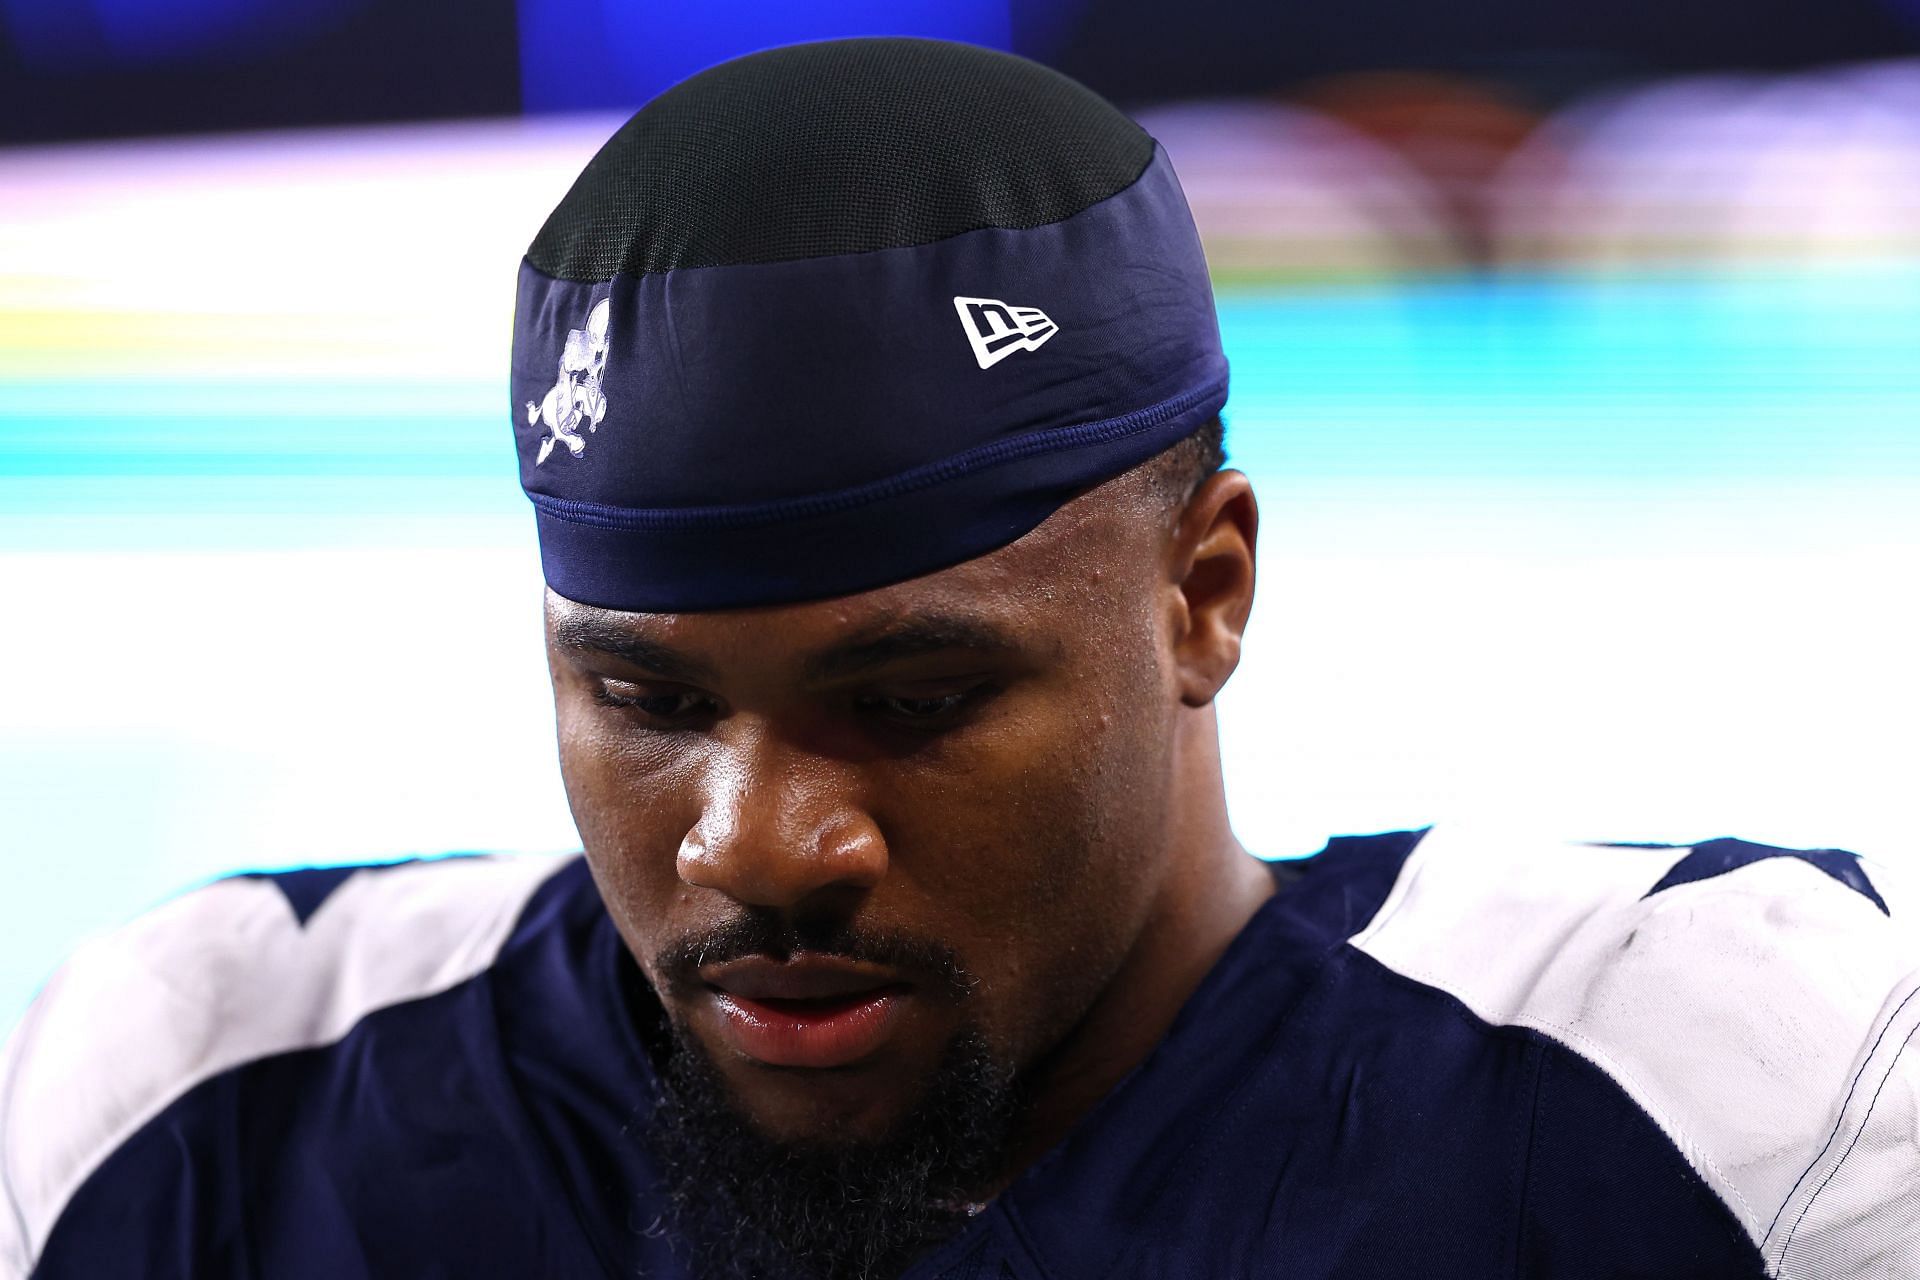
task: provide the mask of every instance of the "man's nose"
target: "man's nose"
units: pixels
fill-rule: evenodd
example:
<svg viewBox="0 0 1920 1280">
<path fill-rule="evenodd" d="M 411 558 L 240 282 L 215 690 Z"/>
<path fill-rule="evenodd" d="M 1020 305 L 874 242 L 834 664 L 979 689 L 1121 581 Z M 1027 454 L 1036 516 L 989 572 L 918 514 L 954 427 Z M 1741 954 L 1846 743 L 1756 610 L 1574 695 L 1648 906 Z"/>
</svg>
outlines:
<svg viewBox="0 0 1920 1280">
<path fill-rule="evenodd" d="M 862 803 L 861 790 L 843 763 L 763 742 L 716 765 L 708 781 L 702 816 L 682 839 L 677 859 L 678 875 L 687 885 L 716 890 L 744 904 L 786 910 L 827 891 L 862 892 L 877 885 L 886 872 L 888 857 L 884 837 Z"/>
</svg>

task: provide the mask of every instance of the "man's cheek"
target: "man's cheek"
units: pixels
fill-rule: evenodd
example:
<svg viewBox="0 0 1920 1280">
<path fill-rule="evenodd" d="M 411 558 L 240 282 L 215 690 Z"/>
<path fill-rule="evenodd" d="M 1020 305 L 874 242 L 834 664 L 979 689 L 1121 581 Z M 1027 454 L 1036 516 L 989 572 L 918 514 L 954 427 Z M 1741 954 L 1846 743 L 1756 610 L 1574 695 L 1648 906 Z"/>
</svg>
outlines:
<svg viewBox="0 0 1920 1280">
<path fill-rule="evenodd" d="M 587 791 L 585 799 L 574 798 L 573 810 L 576 826 L 604 898 L 631 939 L 660 930 L 669 922 L 686 887 L 677 874 L 680 841 L 693 822 L 675 819 L 676 808 L 670 797 L 649 796 L 643 788 L 620 785 L 618 777 L 606 777 L 599 786 L 576 786 L 570 778 L 569 793 Z"/>
</svg>

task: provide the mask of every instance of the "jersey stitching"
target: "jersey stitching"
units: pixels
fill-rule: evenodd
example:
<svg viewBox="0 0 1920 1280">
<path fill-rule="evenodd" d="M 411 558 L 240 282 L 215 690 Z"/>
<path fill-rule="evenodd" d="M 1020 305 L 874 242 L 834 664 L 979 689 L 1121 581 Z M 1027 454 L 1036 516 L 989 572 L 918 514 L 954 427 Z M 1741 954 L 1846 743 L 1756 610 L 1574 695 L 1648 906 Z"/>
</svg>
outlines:
<svg viewBox="0 0 1920 1280">
<path fill-rule="evenodd" d="M 1211 1131 L 1217 1130 L 1250 1106 L 1253 1087 L 1276 1069 L 1283 1055 L 1277 1050 L 1286 1030 L 1313 1000 L 1327 996 L 1322 982 L 1328 967 L 1353 949 L 1349 938 L 1342 938 L 1329 942 L 1305 972 L 1293 1004 L 1279 1016 L 1253 1066 L 1239 1079 L 1210 1126 L 1206 1126 L 1166 1162 L 1166 1171 L 1154 1188 L 1153 1197 L 1157 1202 L 1164 1194 L 1185 1188 L 1199 1175 L 1198 1162 L 1191 1159 Z M 1002 1220 L 1014 1226 L 1016 1237 L 1025 1247 L 1028 1261 L 1042 1274 L 1052 1273 L 1045 1256 L 1016 1217 L 1016 1204 L 1010 1193 L 993 1206 Z M 1419 853 L 1427 834 L 1424 830 L 1402 857 L 1395 879 L 1374 918 L 1385 916 L 1410 862 Z M 1114 1097 L 1133 1080 L 1132 1072 L 1107 1095 Z M 1153 1055 L 1134 1070 L 1143 1070 Z"/>
<path fill-rule="evenodd" d="M 1847 1110 L 1867 1069 L 1871 1064 L 1887 1034 L 1896 1023 L 1902 1010 L 1920 993 L 1919 987 L 1905 997 L 1882 1026 L 1870 1050 L 1864 1057 L 1850 1084 L 1831 1131 L 1822 1147 L 1799 1176 L 1777 1210 L 1766 1234 L 1771 1237 L 1778 1224 L 1780 1216 L 1791 1202 L 1800 1187 L 1829 1151 L 1844 1126 Z M 1783 1245 L 1781 1257 L 1784 1262 L 1785 1250 Z"/>
<path fill-rule="evenodd" d="M 1263 1079 L 1276 1068 L 1283 1055 L 1277 1050 L 1280 1039 L 1285 1030 L 1312 1000 L 1326 998 L 1322 979 L 1330 963 L 1346 944 L 1343 939 L 1330 946 L 1310 970 L 1301 995 L 1278 1021 L 1262 1047 L 1255 1069 L 1248 1072 L 1236 1086 L 1228 1106 L 1222 1108 L 1210 1129 L 1220 1129 L 1251 1105 L 1250 1094 L 1255 1082 Z M 1184 1189 L 1198 1175 L 1197 1162 L 1188 1159 L 1200 1146 L 1207 1134 L 1201 1133 L 1194 1136 L 1169 1163 L 1170 1167 L 1160 1185 L 1166 1190 Z"/>
<path fill-rule="evenodd" d="M 1249 1106 L 1249 1090 L 1275 1068 L 1281 1055 L 1275 1049 L 1283 1033 L 1305 1006 L 1321 994 L 1321 979 L 1330 962 L 1348 945 L 1344 937 L 1328 945 L 1306 971 L 1297 998 L 1282 1015 L 1263 1045 L 1255 1066 L 1244 1074 L 1215 1116 L 1214 1122 L 1195 1135 L 1166 1164 L 1166 1170 L 1152 1192 L 1157 1201 L 1165 1194 L 1184 1187 L 1199 1173 L 1190 1157 L 1202 1144 L 1206 1135 Z M 1022 1231 L 1019 1237 L 1026 1246 L 1029 1259 L 1043 1274 L 1052 1271 L 1040 1249 Z M 1010 1197 L 994 1204 L 1004 1222 L 1012 1219 L 1016 1208 Z M 1133 1080 L 1132 1072 L 1107 1095 L 1110 1099 Z M 1418 843 L 1405 856 L 1409 858 L 1418 850 Z M 1151 1056 L 1134 1070 L 1144 1070 Z"/>
<path fill-rule="evenodd" d="M 1015 1242 L 1024 1254 L 1023 1262 L 1029 1265 L 1034 1272 L 1042 1276 L 1050 1275 L 1051 1270 L 1042 1260 L 1038 1250 L 1014 1204 L 1009 1203 L 1001 1216 L 1001 1220 L 1007 1227 Z M 1005 1258 L 1003 1249 L 1000 1259 L 1002 1274 L 1007 1274 L 1010 1268 Z M 990 1250 L 993 1234 L 990 1229 L 985 1235 Z"/>
<path fill-rule="evenodd" d="M 1552 1063 L 1551 1056 L 1536 1045 L 1531 1049 L 1536 1061 L 1532 1097 L 1529 1107 L 1527 1132 L 1519 1181 L 1519 1204 L 1513 1272 L 1515 1280 L 1520 1280 L 1529 1241 L 1529 1207 L 1532 1190 L 1532 1165 L 1539 1138 L 1539 1118 L 1546 1077 Z"/>
<path fill-rule="evenodd" d="M 1157 1201 L 1165 1194 L 1185 1187 L 1197 1174 L 1189 1157 L 1200 1147 L 1208 1132 L 1221 1127 L 1231 1116 L 1237 1116 L 1248 1104 L 1248 1093 L 1254 1082 L 1265 1077 L 1274 1067 L 1280 1055 L 1274 1050 L 1281 1034 L 1305 1006 L 1320 993 L 1321 978 L 1328 965 L 1346 944 L 1345 938 L 1330 944 L 1308 970 L 1299 996 L 1279 1020 L 1263 1047 L 1254 1067 L 1243 1076 L 1224 1105 L 1216 1114 L 1213 1124 L 1191 1138 L 1167 1164 L 1166 1170 L 1153 1192 L 1152 1198 Z M 1051 1271 L 1043 1255 L 1016 1219 L 1016 1206 L 1010 1198 L 997 1206 L 1002 1220 L 1015 1224 L 1017 1236 L 1026 1247 L 1029 1258 L 1043 1274 Z M 1107 1096 L 1112 1097 L 1132 1079 L 1131 1074 Z"/>
<path fill-rule="evenodd" d="M 1803 1207 L 1781 1248 L 1780 1260 L 1783 1273 L 1787 1255 L 1794 1237 L 1820 1195 L 1832 1181 L 1853 1151 L 1870 1123 L 1871 1117 L 1887 1081 L 1891 1079 L 1902 1054 L 1911 1043 L 1915 1034 L 1920 1033 L 1920 1025 L 1916 1025 L 1908 1034 L 1890 1062 L 1847 1149 L 1822 1181 Z"/>
<path fill-rule="evenodd" d="M 1192 1137 L 1167 1164 L 1167 1169 L 1154 1190 L 1152 1198 L 1157 1201 L 1165 1195 L 1186 1189 L 1198 1174 L 1197 1163 L 1190 1158 L 1211 1132 L 1225 1126 L 1250 1105 L 1250 1093 L 1255 1083 L 1277 1068 L 1282 1056 L 1277 1046 L 1285 1030 L 1312 1000 L 1323 997 L 1322 978 L 1329 965 L 1347 944 L 1342 938 L 1330 945 L 1308 971 L 1299 997 L 1280 1018 L 1263 1045 L 1255 1065 L 1235 1086 L 1227 1103 L 1216 1112 L 1214 1122 Z M 1038 1252 L 1032 1252 L 1036 1264 L 1047 1270 Z"/>
</svg>

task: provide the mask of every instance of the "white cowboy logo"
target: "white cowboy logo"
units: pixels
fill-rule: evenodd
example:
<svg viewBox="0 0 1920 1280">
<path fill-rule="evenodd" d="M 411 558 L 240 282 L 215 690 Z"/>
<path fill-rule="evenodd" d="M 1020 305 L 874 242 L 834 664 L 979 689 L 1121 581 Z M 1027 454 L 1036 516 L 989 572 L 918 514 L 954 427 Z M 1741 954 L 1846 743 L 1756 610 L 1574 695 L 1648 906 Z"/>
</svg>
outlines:
<svg viewBox="0 0 1920 1280">
<path fill-rule="evenodd" d="M 583 453 L 586 442 L 577 430 L 584 421 L 589 432 L 595 431 L 609 407 L 600 382 L 607 358 L 610 299 L 603 299 L 591 309 L 584 328 L 570 330 L 561 356 L 557 381 L 540 403 L 526 402 L 529 425 L 544 422 L 550 432 L 540 443 L 535 465 L 544 464 L 556 443 L 563 443 L 575 458 Z"/>
</svg>

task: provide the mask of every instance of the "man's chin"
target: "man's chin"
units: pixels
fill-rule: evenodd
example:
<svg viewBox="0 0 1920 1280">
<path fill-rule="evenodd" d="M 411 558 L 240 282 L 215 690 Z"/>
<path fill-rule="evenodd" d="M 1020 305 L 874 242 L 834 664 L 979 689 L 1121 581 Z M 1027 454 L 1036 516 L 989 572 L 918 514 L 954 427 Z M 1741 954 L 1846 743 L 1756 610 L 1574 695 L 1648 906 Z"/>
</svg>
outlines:
<svg viewBox="0 0 1920 1280">
<path fill-rule="evenodd" d="M 935 1085 L 942 1065 L 938 1054 L 924 1059 L 894 1053 L 841 1067 L 811 1068 L 772 1065 L 700 1044 L 689 1051 L 699 1053 L 718 1084 L 723 1086 L 728 1107 L 739 1120 L 767 1141 L 787 1144 L 884 1143 L 900 1130 Z"/>
<path fill-rule="evenodd" d="M 723 1072 L 733 1108 L 743 1122 L 768 1141 L 785 1144 L 883 1143 L 898 1131 L 926 1088 L 924 1078 L 916 1086 L 878 1068 L 842 1068 L 829 1071 L 763 1067 L 757 1064 L 736 1062 Z"/>
<path fill-rule="evenodd" d="M 963 1030 L 928 1064 L 876 1061 L 829 1069 L 776 1067 L 731 1055 L 714 1056 L 685 1024 L 677 1026 L 648 1137 L 670 1190 L 683 1231 L 714 1275 L 795 1273 L 824 1277 L 865 1276 L 909 1258 L 965 1222 L 958 1209 L 998 1176 L 1017 1102 L 1012 1074 L 994 1059 L 977 1033 Z"/>
</svg>

